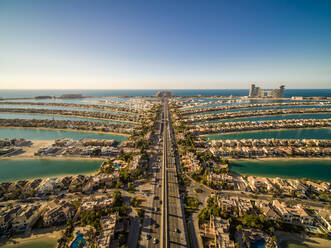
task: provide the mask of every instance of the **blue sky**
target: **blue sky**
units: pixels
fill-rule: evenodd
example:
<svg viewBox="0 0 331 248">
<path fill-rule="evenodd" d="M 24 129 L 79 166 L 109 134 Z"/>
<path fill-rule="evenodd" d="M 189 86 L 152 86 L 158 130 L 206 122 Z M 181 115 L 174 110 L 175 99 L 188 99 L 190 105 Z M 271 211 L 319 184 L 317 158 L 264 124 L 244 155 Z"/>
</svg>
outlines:
<svg viewBox="0 0 331 248">
<path fill-rule="evenodd" d="M 236 88 L 248 88 L 249 83 L 255 82 L 265 88 L 273 88 L 284 82 L 288 88 L 331 88 L 331 1 L 296 1 L 268 0 L 188 1 L 184 0 L 170 1 L 122 1 L 81 1 L 59 0 L 55 1 L 41 0 L 28 1 L 2 0 L 0 4 L 0 88 L 67 88 L 71 89 L 94 88 L 104 89 L 191 88 L 227 89 Z"/>
</svg>

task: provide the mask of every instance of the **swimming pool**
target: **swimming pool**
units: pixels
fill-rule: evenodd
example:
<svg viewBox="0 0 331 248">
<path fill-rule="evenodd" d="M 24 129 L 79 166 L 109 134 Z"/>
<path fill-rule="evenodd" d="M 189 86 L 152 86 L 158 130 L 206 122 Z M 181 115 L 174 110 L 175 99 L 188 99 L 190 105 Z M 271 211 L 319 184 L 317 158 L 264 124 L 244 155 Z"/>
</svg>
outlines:
<svg viewBox="0 0 331 248">
<path fill-rule="evenodd" d="M 70 248 L 81 248 L 85 246 L 86 245 L 86 241 L 81 233 L 79 231 L 77 232 L 76 233 L 76 238 L 72 244 L 71 244 Z M 84 245 L 82 246 L 78 245 L 80 244 Z"/>
</svg>

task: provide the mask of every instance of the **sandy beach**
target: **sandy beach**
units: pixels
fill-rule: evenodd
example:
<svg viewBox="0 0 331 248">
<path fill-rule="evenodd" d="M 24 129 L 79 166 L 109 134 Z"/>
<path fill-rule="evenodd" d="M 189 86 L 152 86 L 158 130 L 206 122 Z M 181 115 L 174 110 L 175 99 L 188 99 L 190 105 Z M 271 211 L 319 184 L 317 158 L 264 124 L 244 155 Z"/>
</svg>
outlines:
<svg viewBox="0 0 331 248">
<path fill-rule="evenodd" d="M 125 136 L 127 137 L 131 135 L 127 134 L 111 132 L 102 132 L 86 130 L 70 129 L 66 129 L 52 128 L 34 127 L 22 127 L 4 126 L 0 126 L 0 128 L 10 128 L 27 129 L 36 129 L 45 130 L 62 131 L 79 132 L 91 133 L 104 134 L 114 135 L 121 136 Z"/>
<path fill-rule="evenodd" d="M 10 239 L 6 244 L 0 243 L 1 246 L 5 248 L 12 248 L 27 247 L 25 248 L 32 247 L 46 247 L 44 248 L 52 247 L 56 248 L 57 241 L 62 235 L 62 231 L 60 230 L 55 230 L 55 231 L 47 233 L 40 233 L 36 232 L 32 233 L 29 237 L 18 236 Z"/>
<path fill-rule="evenodd" d="M 268 157 L 266 158 L 229 158 L 230 161 L 277 161 L 275 160 L 279 161 L 294 160 L 331 160 L 331 157 Z"/>
<path fill-rule="evenodd" d="M 297 127 L 299 128 L 276 128 L 256 130 L 250 130 L 230 132 L 212 133 L 198 135 L 202 137 L 211 136 L 219 136 L 229 134 L 247 133 L 265 132 L 274 131 L 292 130 L 302 129 L 300 130 L 309 129 L 331 129 L 328 127 L 311 127 L 303 128 Z"/>
<path fill-rule="evenodd" d="M 298 246 L 315 248 L 330 248 L 331 246 L 331 240 L 321 238 L 312 236 L 311 237 L 304 234 L 291 233 L 283 232 L 277 232 L 276 235 L 281 246 L 279 247 L 284 248 L 291 247 L 291 244 L 294 244 Z"/>
<path fill-rule="evenodd" d="M 43 113 L 32 113 L 27 112 L 23 113 L 17 113 L 18 114 L 32 114 L 48 116 L 52 116 L 69 117 L 69 118 L 72 117 L 84 118 L 94 120 L 103 120 L 108 121 L 119 122 L 131 124 L 138 124 L 138 122 L 123 120 L 114 119 L 104 118 L 92 117 L 81 115 L 65 115 L 57 114 L 51 113 L 53 114 Z M 11 114 L 15 113 L 17 112 L 13 112 L 5 111 L 0 113 L 4 113 Z M 114 124 L 116 124 L 115 122 Z"/>
<path fill-rule="evenodd" d="M 11 155 L 13 156 L 4 156 L 0 157 L 0 159 L 65 159 L 80 160 L 84 159 L 89 160 L 105 160 L 105 158 L 101 158 L 97 157 L 94 158 L 90 157 L 70 156 L 45 156 L 43 157 L 39 156 L 35 156 L 34 154 L 39 148 L 49 146 L 53 144 L 55 140 L 31 140 L 32 144 L 29 146 L 22 147 L 23 151 L 22 153 Z"/>
</svg>

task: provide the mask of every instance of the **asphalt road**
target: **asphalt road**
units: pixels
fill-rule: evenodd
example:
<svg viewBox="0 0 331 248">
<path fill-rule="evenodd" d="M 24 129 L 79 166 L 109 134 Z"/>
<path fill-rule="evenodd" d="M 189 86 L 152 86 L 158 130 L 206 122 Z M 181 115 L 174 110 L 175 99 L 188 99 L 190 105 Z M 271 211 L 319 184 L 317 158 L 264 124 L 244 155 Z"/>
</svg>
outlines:
<svg viewBox="0 0 331 248">
<path fill-rule="evenodd" d="M 153 172 L 152 193 L 147 199 L 147 203 L 141 236 L 140 246 L 141 248 L 150 247 L 161 247 L 166 248 L 171 247 L 188 247 L 187 242 L 187 237 L 184 222 L 184 213 L 182 203 L 179 192 L 179 188 L 177 176 L 176 164 L 174 156 L 173 145 L 174 140 L 171 140 L 170 133 L 168 105 L 165 100 L 160 116 L 161 128 L 160 136 L 157 136 L 157 141 L 155 147 L 159 147 L 158 154 L 159 154 L 154 163 L 152 168 Z"/>
<path fill-rule="evenodd" d="M 162 154 L 162 149 L 157 142 L 160 137 L 156 137 L 155 142 L 154 148 L 157 150 L 157 154 L 155 160 L 154 158 L 153 164 L 151 168 L 152 172 L 151 194 L 147 198 L 145 213 L 141 235 L 140 248 L 154 247 L 160 247 L 161 233 L 161 205 L 160 201 L 162 192 L 161 191 L 162 173 L 161 168 Z"/>
<path fill-rule="evenodd" d="M 168 244 L 162 247 L 187 247 L 186 232 L 184 224 L 184 214 L 182 204 L 180 197 L 176 166 L 171 138 L 170 137 L 170 131 L 169 120 L 170 116 L 168 110 L 167 102 L 165 102 L 164 110 L 165 114 L 165 124 L 164 128 L 165 134 L 164 142 L 167 142 L 166 149 L 164 157 L 166 163 L 164 164 L 166 167 L 164 172 L 167 179 L 167 184 L 165 185 L 167 188 L 167 213 L 168 223 L 167 231 L 168 233 Z"/>
</svg>

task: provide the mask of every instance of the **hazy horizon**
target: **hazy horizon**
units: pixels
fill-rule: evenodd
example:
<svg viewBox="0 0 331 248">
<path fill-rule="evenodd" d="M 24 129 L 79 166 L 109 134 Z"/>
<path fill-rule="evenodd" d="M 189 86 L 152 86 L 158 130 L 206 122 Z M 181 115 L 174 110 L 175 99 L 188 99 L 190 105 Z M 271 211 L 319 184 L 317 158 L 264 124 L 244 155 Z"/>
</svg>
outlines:
<svg viewBox="0 0 331 248">
<path fill-rule="evenodd" d="M 215 1 L 133 1 L 129 3 L 122 1 L 73 1 L 69 0 L 49 1 L 27 1 L 5 0 L 0 2 L 0 31 L 1 35 L 0 48 L 0 89 L 190 89 L 247 89 L 250 83 L 255 83 L 265 89 L 275 88 L 284 83 L 287 89 L 327 89 L 331 87 L 331 1 L 265 1 L 261 0 Z"/>
<path fill-rule="evenodd" d="M 92 90 L 115 90 L 113 91 L 119 90 L 117 91 L 124 90 L 164 90 L 168 91 L 175 90 L 245 90 L 249 91 L 249 86 L 248 84 L 247 88 L 0 88 L 0 90 L 32 90 L 30 91 L 37 90 L 69 90 L 67 91 L 74 90 L 87 90 L 85 91 Z M 289 88 L 285 87 L 285 90 L 308 90 L 312 89 L 317 90 L 331 90 L 331 87 L 327 88 Z M 278 86 L 278 85 L 273 88 L 264 88 L 261 84 L 261 89 L 262 88 L 266 90 L 271 90 L 279 87 Z M 260 86 L 258 83 L 257 86 Z"/>
</svg>

